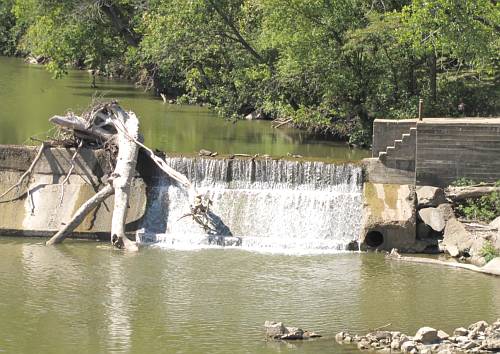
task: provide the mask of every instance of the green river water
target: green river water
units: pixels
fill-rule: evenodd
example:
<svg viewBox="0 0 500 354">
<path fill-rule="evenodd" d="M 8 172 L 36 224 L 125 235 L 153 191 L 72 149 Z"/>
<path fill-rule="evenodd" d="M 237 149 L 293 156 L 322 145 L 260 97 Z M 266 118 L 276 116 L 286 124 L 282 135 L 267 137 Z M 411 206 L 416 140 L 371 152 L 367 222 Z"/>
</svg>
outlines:
<svg viewBox="0 0 500 354">
<path fill-rule="evenodd" d="M 71 71 L 70 75 L 60 80 L 53 80 L 50 75 L 42 66 L 25 64 L 21 59 L 0 57 L 0 101 L 2 108 L 0 112 L 0 144 L 38 144 L 29 140 L 31 136 L 45 137 L 45 133 L 51 126 L 47 119 L 57 114 L 62 115 L 69 109 L 79 114 L 88 107 L 94 95 L 117 99 L 124 108 L 135 111 L 140 119 L 141 130 L 147 145 L 167 152 L 194 153 L 203 148 L 223 154 L 243 153 L 248 154 L 268 154 L 274 156 L 284 156 L 289 153 L 330 160 L 358 160 L 369 155 L 368 150 L 352 149 L 342 142 L 320 141 L 297 129 L 283 127 L 272 130 L 270 121 L 239 121 L 235 123 L 219 118 L 205 107 L 165 104 L 160 100 L 124 81 L 103 79 L 97 79 L 98 90 L 90 88 L 90 75 L 85 71 Z"/>
<path fill-rule="evenodd" d="M 337 345 L 333 338 L 336 333 L 345 329 L 362 332 L 391 323 L 388 328 L 413 334 L 419 327 L 426 325 L 449 331 L 479 320 L 493 321 L 500 316 L 500 279 L 463 270 L 423 264 L 408 264 L 386 261 L 381 254 L 346 253 L 311 255 L 268 254 L 232 249 L 207 249 L 183 251 L 145 246 L 135 255 L 113 250 L 107 243 L 70 241 L 56 247 L 45 247 L 42 239 L 26 239 L 2 237 L 0 241 L 0 353 L 256 353 L 355 353 L 358 349 Z M 102 80 L 97 84 L 141 116 L 142 130 L 149 145 L 169 151 L 192 153 L 204 147 L 222 153 L 300 154 L 311 157 L 339 160 L 356 160 L 367 155 L 366 151 L 348 149 L 344 144 L 311 141 L 302 132 L 291 129 L 272 130 L 267 122 L 241 122 L 233 124 L 217 118 L 204 108 L 166 105 L 124 82 Z M 0 143 L 22 143 L 30 136 L 48 129 L 47 117 L 71 108 L 77 111 L 87 105 L 92 94 L 87 73 L 75 72 L 63 80 L 55 81 L 41 67 L 24 65 L 19 59 L 0 58 Z M 324 338 L 298 343 L 265 342 L 262 326 L 265 320 L 277 320 L 321 333 Z"/>
</svg>

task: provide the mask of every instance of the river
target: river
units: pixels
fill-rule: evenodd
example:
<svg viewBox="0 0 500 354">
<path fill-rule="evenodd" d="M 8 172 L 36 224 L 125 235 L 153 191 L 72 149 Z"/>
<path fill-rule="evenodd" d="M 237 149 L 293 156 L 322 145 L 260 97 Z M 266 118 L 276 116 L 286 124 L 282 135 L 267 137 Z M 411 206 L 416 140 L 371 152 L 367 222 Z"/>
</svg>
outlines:
<svg viewBox="0 0 500 354">
<path fill-rule="evenodd" d="M 369 155 L 367 150 L 350 148 L 345 142 L 319 140 L 300 130 L 286 127 L 272 129 L 270 121 L 239 121 L 235 123 L 220 118 L 213 112 L 204 107 L 188 105 L 163 104 L 161 99 L 154 97 L 126 81 L 98 78 L 97 83 L 98 89 L 91 89 L 90 84 L 90 75 L 85 71 L 72 70 L 68 76 L 58 80 L 51 79 L 51 75 L 42 66 L 25 64 L 21 59 L 0 57 L 0 122 L 2 126 L 0 133 L 0 143 L 7 144 L 38 143 L 28 140 L 32 135 L 43 139 L 51 126 L 47 119 L 57 114 L 61 115 L 70 110 L 79 114 L 89 106 L 93 96 L 118 100 L 123 107 L 136 113 L 140 119 L 141 130 L 147 145 L 167 152 L 188 153 L 192 154 L 203 148 L 223 154 L 268 154 L 273 156 L 300 155 L 330 160 L 358 160 Z"/>
<path fill-rule="evenodd" d="M 242 246 L 226 248 L 199 244 L 195 229 L 187 219 L 177 219 L 184 209 L 185 195 L 161 178 L 150 192 L 153 200 L 145 218 L 145 231 L 161 234 L 165 242 L 143 247 L 136 255 L 114 250 L 106 243 L 67 240 L 57 247 L 45 247 L 42 239 L 0 237 L 0 353 L 265 353 L 356 353 L 356 347 L 340 347 L 333 339 L 335 333 L 344 330 L 364 332 L 391 323 L 388 328 L 413 334 L 420 326 L 428 325 L 448 331 L 482 319 L 491 322 L 500 316 L 500 282 L 497 278 L 460 269 L 441 268 L 435 265 L 398 263 L 385 260 L 383 255 L 340 251 L 336 245 L 344 245 L 357 234 L 361 216 L 361 169 L 355 164 L 298 163 L 287 161 L 243 161 L 231 163 L 231 170 L 222 161 L 194 162 L 188 159 L 170 158 L 173 164 L 214 197 L 214 209 L 232 233 L 244 239 Z M 101 80 L 97 84 L 142 116 L 142 129 L 149 145 L 169 151 L 192 153 L 201 148 L 216 150 L 222 153 L 265 153 L 276 155 L 291 153 L 332 160 L 359 160 L 367 151 L 349 149 L 343 144 L 308 140 L 302 132 L 292 129 L 278 130 L 270 128 L 269 122 L 240 122 L 233 124 L 217 118 L 204 108 L 163 104 L 125 82 Z M 86 72 L 73 72 L 63 80 L 53 81 L 41 67 L 24 65 L 19 59 L 0 58 L 1 143 L 22 143 L 29 136 L 48 129 L 46 118 L 70 108 L 77 110 L 87 104 L 92 93 Z M 280 343 L 265 341 L 262 326 L 265 320 L 277 320 L 321 333 L 324 338 L 298 343 Z"/>
</svg>

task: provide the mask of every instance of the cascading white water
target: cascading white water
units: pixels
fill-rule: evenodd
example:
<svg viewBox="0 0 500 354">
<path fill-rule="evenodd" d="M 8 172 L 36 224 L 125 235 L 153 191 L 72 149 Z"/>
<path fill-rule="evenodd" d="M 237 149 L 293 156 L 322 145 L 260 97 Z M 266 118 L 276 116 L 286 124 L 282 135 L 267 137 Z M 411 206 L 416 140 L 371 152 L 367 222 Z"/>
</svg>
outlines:
<svg viewBox="0 0 500 354">
<path fill-rule="evenodd" d="M 209 195 L 213 202 L 212 209 L 217 225 L 217 235 L 207 236 L 199 226 L 189 217 L 178 219 L 190 211 L 186 192 L 167 177 L 156 177 L 149 195 L 150 202 L 146 212 L 141 241 L 155 243 L 163 247 L 184 248 L 199 248 L 221 243 L 221 239 L 226 239 L 244 249 L 274 252 L 301 253 L 334 252 L 346 249 L 347 245 L 358 238 L 361 216 L 361 197 L 362 175 L 360 167 L 352 164 L 328 164 L 320 162 L 301 162 L 278 160 L 231 160 L 176 157 L 165 160 L 175 169 L 183 173 L 195 184 L 198 191 Z M 235 236 L 225 238 L 220 236 Z"/>
</svg>

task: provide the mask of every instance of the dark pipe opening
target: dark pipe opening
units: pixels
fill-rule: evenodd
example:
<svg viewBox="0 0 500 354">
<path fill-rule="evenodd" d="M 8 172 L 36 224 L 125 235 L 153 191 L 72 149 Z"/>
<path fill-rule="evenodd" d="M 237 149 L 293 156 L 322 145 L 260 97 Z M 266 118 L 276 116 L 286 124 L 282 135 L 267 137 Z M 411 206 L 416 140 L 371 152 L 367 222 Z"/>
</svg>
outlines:
<svg viewBox="0 0 500 354">
<path fill-rule="evenodd" d="M 384 238 L 382 233 L 378 231 L 371 231 L 366 234 L 365 241 L 366 245 L 370 247 L 374 248 L 378 247 L 382 245 L 384 241 Z"/>
</svg>

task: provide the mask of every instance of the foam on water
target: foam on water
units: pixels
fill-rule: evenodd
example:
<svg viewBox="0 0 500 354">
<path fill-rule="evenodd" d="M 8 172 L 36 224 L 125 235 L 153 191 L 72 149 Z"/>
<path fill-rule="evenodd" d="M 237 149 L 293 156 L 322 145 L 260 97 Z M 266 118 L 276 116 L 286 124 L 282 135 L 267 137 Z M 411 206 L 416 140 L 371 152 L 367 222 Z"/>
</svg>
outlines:
<svg viewBox="0 0 500 354">
<path fill-rule="evenodd" d="M 209 247 L 236 247 L 247 250 L 263 252 L 301 254 L 343 252 L 351 241 L 358 239 L 361 216 L 361 167 L 349 164 L 336 165 L 317 162 L 306 162 L 263 160 L 224 160 L 193 158 L 168 158 L 167 162 L 174 168 L 183 173 L 195 184 L 198 191 L 208 195 L 213 202 L 212 209 L 217 231 L 212 235 L 203 234 L 199 226 L 188 217 L 182 218 L 189 210 L 187 193 L 167 177 L 157 177 L 150 189 L 150 200 L 145 217 L 144 227 L 138 238 L 144 243 L 153 243 L 159 247 L 179 249 L 197 249 Z"/>
</svg>

